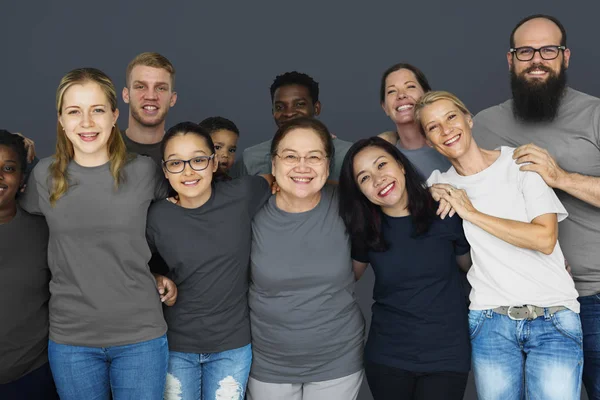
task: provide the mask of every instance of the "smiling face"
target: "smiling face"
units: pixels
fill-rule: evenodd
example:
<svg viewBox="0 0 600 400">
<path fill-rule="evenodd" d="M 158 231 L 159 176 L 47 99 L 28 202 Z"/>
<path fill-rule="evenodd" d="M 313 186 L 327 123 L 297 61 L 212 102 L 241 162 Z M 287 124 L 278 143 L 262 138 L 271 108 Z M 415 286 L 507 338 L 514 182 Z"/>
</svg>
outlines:
<svg viewBox="0 0 600 400">
<path fill-rule="evenodd" d="M 24 180 L 23 166 L 19 165 L 19 157 L 16 151 L 11 147 L 4 145 L 0 145 L 0 210 L 14 210 L 16 207 L 16 196 Z"/>
<path fill-rule="evenodd" d="M 525 80 L 532 85 L 544 84 L 550 78 L 556 78 L 560 73 L 562 69 L 567 69 L 569 64 L 570 56 L 570 50 L 566 49 L 563 51 L 559 51 L 558 57 L 552 60 L 546 60 L 542 58 L 539 52 L 535 53 L 533 58 L 529 61 L 520 61 L 511 52 L 507 53 L 507 58 L 510 70 L 518 77 Z M 548 19 L 542 18 L 536 18 L 526 22 L 515 31 L 514 38 L 514 48 L 527 47 L 540 48 L 544 46 L 559 46 L 561 43 L 562 35 L 558 26 Z"/>
<path fill-rule="evenodd" d="M 213 150 L 202 136 L 191 133 L 183 135 L 177 135 L 170 138 L 165 147 L 164 156 L 164 161 L 174 163 L 174 167 L 178 167 L 185 160 L 190 160 L 190 162 L 185 164 L 183 171 L 178 173 L 169 172 L 165 166 L 163 169 L 166 177 L 173 188 L 179 195 L 180 204 L 184 207 L 189 208 L 195 208 L 208 200 L 211 194 L 211 184 L 214 172 L 218 169 L 218 163 L 213 160 L 207 160 L 205 159 L 213 154 Z M 207 165 L 205 169 L 198 171 L 191 168 L 190 163 L 197 165 Z"/>
<path fill-rule="evenodd" d="M 391 73 L 386 77 L 385 84 L 385 98 L 382 107 L 387 116 L 396 124 L 414 123 L 414 106 L 423 95 L 424 91 L 413 72 L 407 69 L 400 69 Z"/>
<path fill-rule="evenodd" d="M 319 101 L 313 104 L 309 89 L 305 86 L 294 84 L 279 87 L 274 93 L 272 109 L 273 117 L 278 127 L 287 121 L 304 116 L 314 117 L 319 115 L 321 106 Z"/>
<path fill-rule="evenodd" d="M 131 117 L 141 125 L 147 127 L 154 127 L 164 123 L 169 109 L 175 105 L 177 97 L 177 93 L 173 92 L 171 75 L 168 71 L 162 68 L 156 68 L 142 65 L 138 65 L 133 68 L 129 77 L 130 87 L 124 88 L 122 93 L 123 99 L 129 106 Z"/>
<path fill-rule="evenodd" d="M 440 153 L 451 160 L 456 159 L 465 154 L 474 144 L 472 137 L 471 130 L 473 123 L 471 116 L 463 113 L 451 100 L 442 99 L 434 102 L 423 107 L 420 114 L 421 124 L 426 136 L 428 143 Z"/>
<path fill-rule="evenodd" d="M 296 128 L 288 132 L 279 143 L 277 149 L 278 156 L 273 157 L 272 170 L 281 193 L 296 198 L 309 198 L 319 193 L 325 184 L 329 175 L 329 160 L 326 156 L 325 146 L 318 134 L 311 129 L 303 128 Z M 290 166 L 290 161 L 296 157 L 301 157 L 298 163 Z M 321 163 L 313 163 L 316 158 L 322 159 Z M 312 157 L 314 161 L 306 161 Z"/>
<path fill-rule="evenodd" d="M 237 149 L 237 144 L 239 137 L 237 133 L 225 129 L 221 129 L 211 133 L 211 137 L 213 141 L 215 153 L 219 162 L 219 167 L 223 172 L 227 173 L 234 163 Z"/>
<path fill-rule="evenodd" d="M 384 213 L 397 216 L 404 215 L 408 215 L 408 197 L 405 184 L 405 170 L 395 158 L 382 148 L 375 146 L 369 146 L 357 153 L 353 161 L 353 171 L 356 182 L 360 190 L 367 199 L 372 203 L 380 207 Z"/>
<path fill-rule="evenodd" d="M 99 165 L 108 161 L 108 153 L 107 144 L 119 114 L 118 109 L 113 111 L 106 95 L 99 85 L 94 82 L 85 82 L 71 85 L 63 94 L 62 105 L 58 118 L 60 123 L 73 147 L 75 161 L 81 164 L 88 164 L 92 163 Z"/>
</svg>

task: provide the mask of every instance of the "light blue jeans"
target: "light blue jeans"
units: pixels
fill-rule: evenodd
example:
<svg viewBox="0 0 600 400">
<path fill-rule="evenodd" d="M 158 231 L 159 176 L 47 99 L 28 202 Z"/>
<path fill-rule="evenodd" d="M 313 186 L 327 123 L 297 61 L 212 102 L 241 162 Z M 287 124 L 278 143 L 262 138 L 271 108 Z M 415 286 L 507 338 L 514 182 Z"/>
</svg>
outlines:
<svg viewBox="0 0 600 400">
<path fill-rule="evenodd" d="M 213 353 L 198 354 L 170 351 L 168 372 L 164 396 L 164 400 L 197 400 L 201 399 L 210 400 L 216 399 L 223 400 L 240 400 L 244 399 L 249 374 L 252 360 L 251 344 L 240 348 Z"/>
<path fill-rule="evenodd" d="M 469 315 L 469 325 L 472 349 L 472 361 L 478 397 L 481 400 L 553 400 L 580 399 L 583 364 L 582 330 L 579 315 L 569 310 L 563 310 L 551 315 L 546 308 L 544 315 L 533 320 L 512 320 L 507 316 L 495 313 L 491 310 L 470 310 Z"/>
<path fill-rule="evenodd" d="M 112 400 L 161 400 L 164 388 L 167 371 L 168 355 L 168 346 L 166 334 L 156 339 L 128 345 L 100 348 L 64 345 L 49 341 L 48 352 L 50 365 L 58 393 L 61 400 L 110 400 L 112 395 Z"/>
</svg>

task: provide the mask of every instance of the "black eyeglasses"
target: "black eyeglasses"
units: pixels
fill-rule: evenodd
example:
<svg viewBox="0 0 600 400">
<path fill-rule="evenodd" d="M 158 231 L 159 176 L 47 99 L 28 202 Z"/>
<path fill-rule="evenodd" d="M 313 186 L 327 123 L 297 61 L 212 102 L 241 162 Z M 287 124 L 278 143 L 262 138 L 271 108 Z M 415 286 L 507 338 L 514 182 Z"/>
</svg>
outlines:
<svg viewBox="0 0 600 400">
<path fill-rule="evenodd" d="M 186 164 L 189 164 L 192 169 L 196 171 L 201 171 L 207 168 L 210 160 L 214 159 L 214 154 L 208 156 L 200 156 L 187 160 L 183 160 L 173 159 L 162 162 L 167 171 L 174 174 L 183 172 Z"/>
<path fill-rule="evenodd" d="M 556 46 L 552 45 L 550 46 L 544 46 L 539 48 L 535 48 L 527 46 L 526 47 L 510 48 L 509 51 L 514 54 L 519 61 L 528 61 L 532 60 L 536 52 L 539 53 L 541 58 L 545 60 L 552 60 L 557 58 L 561 50 L 564 51 L 566 48 L 566 46 Z"/>
</svg>

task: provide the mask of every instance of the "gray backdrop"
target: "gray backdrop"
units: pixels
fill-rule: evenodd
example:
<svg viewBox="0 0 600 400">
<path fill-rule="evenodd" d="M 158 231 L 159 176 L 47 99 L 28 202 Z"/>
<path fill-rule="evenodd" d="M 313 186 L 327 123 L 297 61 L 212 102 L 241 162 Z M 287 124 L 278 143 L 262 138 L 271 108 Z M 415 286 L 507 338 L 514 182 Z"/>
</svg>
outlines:
<svg viewBox="0 0 600 400">
<path fill-rule="evenodd" d="M 568 44 L 572 51 L 569 81 L 574 88 L 598 96 L 600 92 L 600 79 L 595 79 L 600 54 L 596 51 L 599 2 L 559 1 L 531 2 L 446 1 L 442 0 L 416 1 L 385 0 L 368 2 L 314 1 L 293 2 L 273 1 L 164 2 L 155 0 L 86 2 L 82 1 L 42 2 L 0 0 L 2 65 L 1 128 L 22 132 L 36 141 L 39 156 L 46 157 L 53 153 L 56 130 L 55 91 L 61 77 L 72 68 L 87 66 L 99 67 L 111 76 L 120 90 L 124 85 L 126 64 L 142 51 L 157 51 L 168 57 L 176 66 L 178 102 L 169 114 L 167 126 L 183 120 L 199 121 L 207 116 L 221 115 L 233 120 L 241 130 L 240 149 L 267 139 L 276 131 L 270 115 L 269 86 L 276 75 L 293 69 L 310 74 L 321 84 L 322 119 L 340 138 L 352 141 L 394 128 L 379 106 L 378 94 L 380 75 L 389 66 L 398 62 L 414 63 L 424 71 L 434 88 L 455 92 L 474 113 L 509 98 L 509 91 L 506 59 L 510 31 L 519 19 L 532 13 L 548 13 L 559 17 L 568 31 Z M 358 285 L 358 294 L 366 319 L 369 323 L 373 277 L 370 270 Z M 127 109 L 121 101 L 120 127 L 127 126 Z M 476 399 L 474 388 L 470 383 L 465 399 Z M 372 399 L 365 384 L 360 400 Z"/>
</svg>

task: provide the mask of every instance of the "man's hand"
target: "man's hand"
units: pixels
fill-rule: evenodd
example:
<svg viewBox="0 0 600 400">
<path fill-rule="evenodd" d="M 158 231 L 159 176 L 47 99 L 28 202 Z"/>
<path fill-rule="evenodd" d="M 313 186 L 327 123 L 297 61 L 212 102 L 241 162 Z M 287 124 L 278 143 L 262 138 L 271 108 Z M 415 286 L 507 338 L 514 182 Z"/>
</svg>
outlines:
<svg viewBox="0 0 600 400">
<path fill-rule="evenodd" d="M 162 275 L 153 274 L 155 278 L 158 292 L 160 296 L 161 301 L 168 306 L 173 306 L 177 300 L 177 296 L 178 292 L 177 287 L 172 280 Z"/>
<path fill-rule="evenodd" d="M 528 144 L 518 147 L 513 154 L 513 159 L 515 159 L 517 164 L 530 163 L 520 167 L 520 170 L 525 171 L 532 171 L 537 173 L 541 176 L 548 186 L 555 188 L 559 188 L 560 184 L 567 174 L 556 162 L 554 158 L 549 154 L 547 150 L 541 148 L 533 144 Z"/>
<path fill-rule="evenodd" d="M 32 140 L 24 136 L 20 133 L 14 133 L 17 135 L 21 136 L 24 140 L 24 144 L 27 151 L 27 162 L 29 163 L 33 162 L 34 159 L 36 154 L 35 151 L 35 142 Z"/>
</svg>

